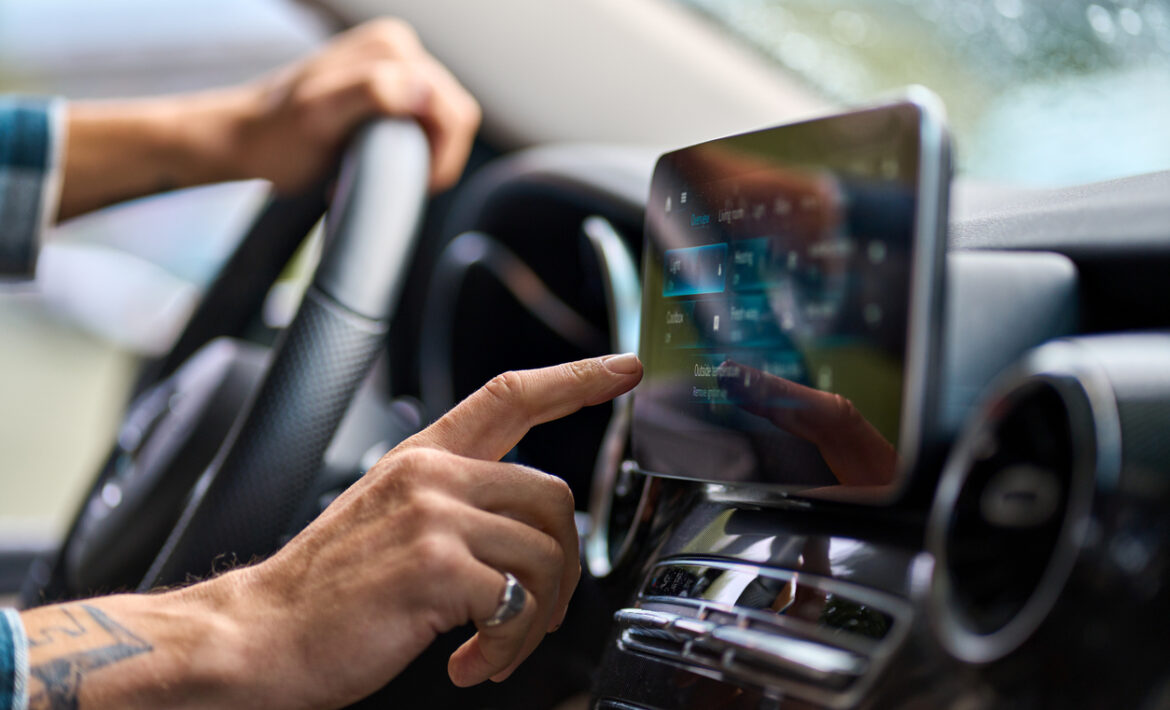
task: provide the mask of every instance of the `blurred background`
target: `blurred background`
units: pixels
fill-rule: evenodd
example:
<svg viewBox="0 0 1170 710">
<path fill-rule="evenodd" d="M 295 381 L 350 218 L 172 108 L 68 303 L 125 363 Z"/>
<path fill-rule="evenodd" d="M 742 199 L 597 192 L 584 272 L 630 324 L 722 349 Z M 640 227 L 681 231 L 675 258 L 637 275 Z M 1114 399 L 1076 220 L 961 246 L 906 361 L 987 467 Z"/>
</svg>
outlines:
<svg viewBox="0 0 1170 710">
<path fill-rule="evenodd" d="M 238 183 L 184 191 L 142 200 L 83 217 L 57 227 L 42 252 L 36 282 L 0 285 L 0 526 L 3 539 L 53 539 L 64 532 L 88 484 L 110 445 L 141 359 L 166 351 L 200 295 L 264 199 L 268 187 L 261 183 Z M 312 50 L 329 32 L 317 14 L 281 0 L 175 0 L 162 3 L 133 0 L 5 0 L 0 3 L 0 92 L 61 95 L 72 98 L 104 98 L 185 91 L 243 81 Z"/>
<path fill-rule="evenodd" d="M 494 152 L 559 141 L 635 144 L 665 149 L 871 100 L 912 82 L 924 84 L 944 98 L 954 128 L 962 183 L 1025 190 L 1111 179 L 1170 167 L 1170 0 L 611 0 L 463 2 L 448 0 L 0 0 L 0 92 L 54 94 L 79 99 L 175 92 L 242 81 L 312 50 L 339 28 L 381 14 L 398 14 L 416 25 L 424 41 L 480 99 L 485 109 L 483 140 Z M 57 226 L 41 256 L 36 282 L 0 285 L 0 538 L 51 542 L 62 534 L 112 438 L 140 363 L 167 350 L 198 298 L 267 195 L 267 185 L 251 182 L 200 188 L 139 200 Z M 278 326 L 287 308 L 275 308 L 270 321 Z"/>
</svg>

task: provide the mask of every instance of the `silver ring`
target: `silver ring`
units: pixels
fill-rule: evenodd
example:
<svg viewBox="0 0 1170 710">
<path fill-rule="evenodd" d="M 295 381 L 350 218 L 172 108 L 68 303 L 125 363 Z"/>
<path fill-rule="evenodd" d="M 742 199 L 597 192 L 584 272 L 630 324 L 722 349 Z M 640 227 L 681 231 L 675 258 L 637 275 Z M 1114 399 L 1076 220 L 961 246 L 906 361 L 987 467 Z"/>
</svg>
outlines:
<svg viewBox="0 0 1170 710">
<path fill-rule="evenodd" d="M 481 624 L 486 627 L 494 627 L 503 624 L 516 616 L 524 609 L 527 593 L 525 589 L 511 573 L 504 572 L 505 586 L 500 599 L 499 605 L 492 616 Z"/>
</svg>

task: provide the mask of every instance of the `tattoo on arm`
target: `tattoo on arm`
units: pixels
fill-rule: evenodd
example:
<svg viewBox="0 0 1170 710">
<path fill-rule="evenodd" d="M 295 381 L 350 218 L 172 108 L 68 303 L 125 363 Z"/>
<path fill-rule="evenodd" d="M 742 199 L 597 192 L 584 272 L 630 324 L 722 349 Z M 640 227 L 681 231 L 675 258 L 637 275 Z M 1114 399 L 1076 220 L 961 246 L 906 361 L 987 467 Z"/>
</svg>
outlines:
<svg viewBox="0 0 1170 710">
<path fill-rule="evenodd" d="M 33 665 L 29 670 L 34 681 L 28 710 L 77 710 L 79 706 L 79 691 L 81 682 L 86 673 L 153 650 L 150 644 L 123 626 L 114 621 L 103 611 L 91 605 L 81 604 L 60 609 L 61 619 L 57 624 L 44 627 L 29 639 L 30 650 L 64 642 L 69 642 L 69 651 Z"/>
</svg>

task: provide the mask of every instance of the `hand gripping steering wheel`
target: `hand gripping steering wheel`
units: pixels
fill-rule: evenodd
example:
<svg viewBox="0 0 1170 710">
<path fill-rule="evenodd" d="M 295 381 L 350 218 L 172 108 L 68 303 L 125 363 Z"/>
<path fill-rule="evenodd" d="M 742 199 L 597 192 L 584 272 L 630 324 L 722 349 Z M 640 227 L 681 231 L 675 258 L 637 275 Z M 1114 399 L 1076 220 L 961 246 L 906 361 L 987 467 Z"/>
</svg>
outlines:
<svg viewBox="0 0 1170 710">
<path fill-rule="evenodd" d="M 259 360 L 259 383 L 245 401 L 235 403 L 241 410 L 210 464 L 200 472 L 185 499 L 174 501 L 181 513 L 176 521 L 172 510 L 159 525 L 171 526 L 164 542 L 147 569 L 132 570 L 125 579 L 141 579 L 137 587 L 142 591 L 210 573 L 216 559 L 246 561 L 272 553 L 296 524 L 321 469 L 324 454 L 354 394 L 384 343 L 407 273 L 423 213 L 429 173 L 429 147 L 423 131 L 412 121 L 393 119 L 369 124 L 357 134 L 343 162 L 330 210 L 324 252 L 295 318 L 275 345 L 269 361 Z M 102 557 L 93 550 L 116 550 L 120 539 L 133 545 L 134 526 L 151 517 L 152 496 L 127 491 L 112 497 L 99 479 L 48 577 L 70 580 L 99 578 L 77 569 Z M 183 464 L 180 446 L 155 445 L 170 455 L 146 477 L 158 484 Z M 92 583 L 65 583 L 66 596 L 95 592 Z M 127 420 L 153 410 L 145 403 L 133 408 Z M 37 583 L 26 586 L 24 602 L 39 602 L 28 590 Z M 169 428 L 152 422 L 150 432 Z M 151 450 L 149 445 L 136 444 L 136 450 Z M 172 379 L 184 377 L 184 365 Z M 147 464 L 132 459 L 130 467 Z M 208 359 L 198 354 L 191 361 Z"/>
</svg>

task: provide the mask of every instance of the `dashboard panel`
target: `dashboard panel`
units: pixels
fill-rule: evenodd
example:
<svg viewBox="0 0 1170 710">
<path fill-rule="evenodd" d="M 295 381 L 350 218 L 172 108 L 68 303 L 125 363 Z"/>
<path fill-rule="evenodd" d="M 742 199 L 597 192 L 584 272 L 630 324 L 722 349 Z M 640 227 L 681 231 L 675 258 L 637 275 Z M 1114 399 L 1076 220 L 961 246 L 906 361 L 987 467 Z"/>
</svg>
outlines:
<svg viewBox="0 0 1170 710">
<path fill-rule="evenodd" d="M 904 498 L 885 509 L 858 507 L 855 501 L 784 495 L 755 477 L 694 476 L 699 482 L 649 476 L 628 536 L 635 542 L 609 573 L 629 586 L 625 605 L 615 611 L 610 639 L 593 694 L 595 708 L 922 707 L 1040 707 L 1161 706 L 1170 686 L 1154 658 L 1166 657 L 1167 545 L 1157 536 L 1170 498 L 1170 317 L 1151 289 L 1170 264 L 1170 222 L 1151 222 L 1150 212 L 1170 218 L 1165 173 L 1098 185 L 1031 193 L 974 213 L 970 205 L 988 198 L 986 189 L 965 190 L 964 210 L 951 228 L 945 309 L 937 324 L 941 335 L 938 426 L 947 454 L 927 467 Z M 671 274 L 677 240 L 657 254 L 647 250 L 645 319 L 672 313 L 654 301 L 694 297 L 714 284 L 704 244 Z M 682 438 L 695 435 L 664 409 L 645 413 Z M 626 468 L 645 473 L 636 429 Z M 642 332 L 664 341 L 671 325 L 665 317 Z M 647 214 L 665 207 L 652 188 Z M 720 256 L 734 265 L 734 236 Z M 691 454 L 691 463 L 710 466 L 712 460 Z M 687 268 L 709 270 L 696 279 Z"/>
<path fill-rule="evenodd" d="M 538 456 L 546 471 L 589 471 L 591 520 L 581 522 L 589 565 L 566 623 L 512 680 L 480 696 L 502 706 L 551 707 L 549 677 L 564 694 L 586 682 L 590 707 L 648 710 L 683 708 L 935 707 L 1158 706 L 1170 693 L 1160 659 L 1168 655 L 1167 486 L 1165 347 L 1158 334 L 1170 325 L 1162 284 L 1170 267 L 1170 172 L 1086 186 L 1039 191 L 956 184 L 944 262 L 946 289 L 940 308 L 937 449 L 897 500 L 878 506 L 818 497 L 785 495 L 730 481 L 648 476 L 632 453 L 629 402 L 600 408 L 587 426 L 582 419 L 519 455 Z M 585 222 L 598 216 L 619 234 L 636 261 L 644 258 L 640 224 L 658 201 L 647 198 L 655 158 L 644 151 L 564 147 L 506 156 L 480 171 L 457 196 L 435 250 L 470 232 L 488 235 L 526 263 L 555 294 L 609 338 L 630 326 L 628 311 L 608 319 L 605 288 L 593 293 L 577 285 L 606 280 L 595 257 L 553 258 L 548 239 L 581 240 Z M 450 361 L 457 394 L 504 367 L 550 364 L 570 351 L 536 344 L 558 340 L 497 309 L 500 316 L 482 326 L 474 351 L 531 338 L 524 356 L 483 363 L 461 355 Z M 471 289 L 458 298 L 480 301 L 481 314 L 513 297 Z M 981 651 L 966 644 L 980 634 L 994 640 Z M 446 656 L 437 652 L 434 679 L 441 677 Z M 419 698 L 434 691 L 436 680 L 418 686 Z M 450 703 L 474 702 L 452 690 Z"/>
</svg>

